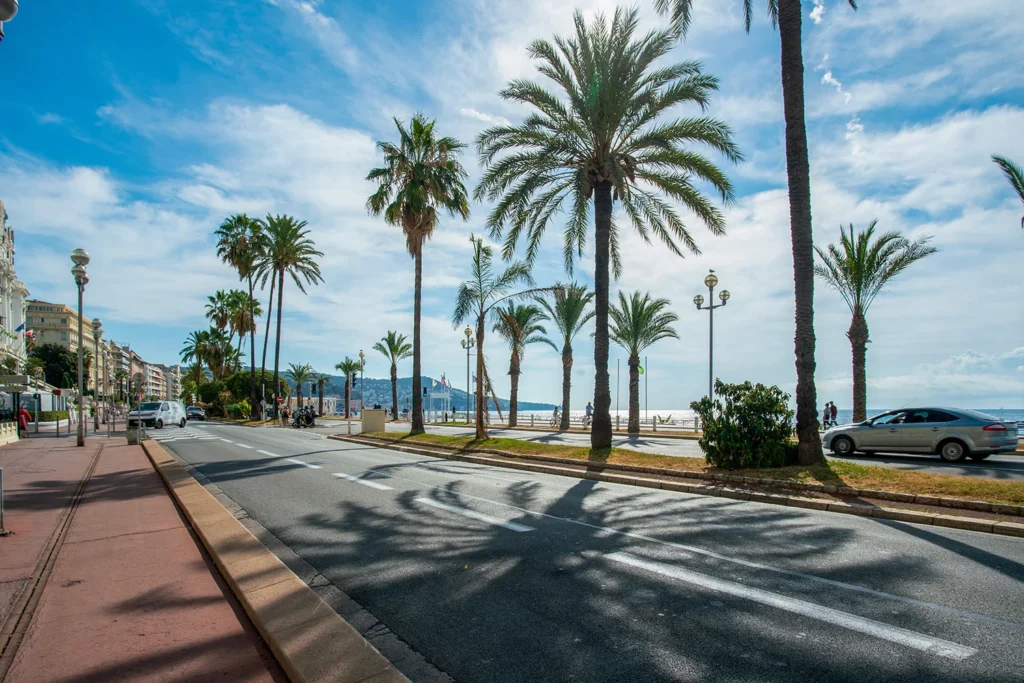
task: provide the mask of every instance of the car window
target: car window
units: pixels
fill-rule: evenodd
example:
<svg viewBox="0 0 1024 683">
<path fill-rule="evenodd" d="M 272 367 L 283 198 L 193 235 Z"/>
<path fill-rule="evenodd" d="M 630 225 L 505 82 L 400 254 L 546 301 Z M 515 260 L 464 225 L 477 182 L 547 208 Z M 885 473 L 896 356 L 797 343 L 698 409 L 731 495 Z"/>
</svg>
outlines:
<svg viewBox="0 0 1024 683">
<path fill-rule="evenodd" d="M 929 411 L 925 410 L 910 410 L 905 413 L 903 421 L 904 424 L 923 424 L 929 422 Z"/>
<path fill-rule="evenodd" d="M 893 424 L 897 424 L 901 422 L 904 414 L 901 410 L 893 413 L 883 414 L 872 419 L 872 424 L 876 425 Z"/>
<path fill-rule="evenodd" d="M 958 416 L 942 411 L 934 410 L 928 410 L 928 422 L 935 423 L 943 423 L 956 421 L 960 419 Z"/>
<path fill-rule="evenodd" d="M 160 404 L 153 402 L 147 402 L 142 404 L 138 407 L 143 411 L 154 411 L 159 409 Z"/>
<path fill-rule="evenodd" d="M 979 411 L 973 410 L 963 410 L 962 412 L 969 416 L 982 421 L 997 422 L 1001 421 L 1001 418 L 996 417 Z"/>
<path fill-rule="evenodd" d="M 168 404 L 166 403 L 165 403 L 161 405 L 161 410 L 168 410 L 169 408 Z"/>
</svg>

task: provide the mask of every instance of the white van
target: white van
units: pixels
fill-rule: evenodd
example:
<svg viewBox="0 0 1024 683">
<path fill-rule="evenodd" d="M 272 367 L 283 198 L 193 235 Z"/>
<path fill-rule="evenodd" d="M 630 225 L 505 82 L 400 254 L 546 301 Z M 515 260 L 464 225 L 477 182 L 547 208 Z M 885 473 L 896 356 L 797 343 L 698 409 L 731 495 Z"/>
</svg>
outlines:
<svg viewBox="0 0 1024 683">
<path fill-rule="evenodd" d="M 161 401 L 159 402 L 146 402 L 142 403 L 128 414 L 128 426 L 137 426 L 140 414 L 144 426 L 160 429 L 166 425 L 176 425 L 181 428 L 186 427 L 186 413 L 184 405 L 179 401 Z"/>
</svg>

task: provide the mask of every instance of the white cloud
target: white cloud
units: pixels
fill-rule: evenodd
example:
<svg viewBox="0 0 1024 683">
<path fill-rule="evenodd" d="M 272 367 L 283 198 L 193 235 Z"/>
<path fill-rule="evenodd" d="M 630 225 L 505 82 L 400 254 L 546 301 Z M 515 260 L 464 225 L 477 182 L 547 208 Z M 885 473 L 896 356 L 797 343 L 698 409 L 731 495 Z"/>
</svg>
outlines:
<svg viewBox="0 0 1024 683">
<path fill-rule="evenodd" d="M 512 123 L 506 118 L 502 116 L 496 116 L 480 112 L 471 108 L 462 108 L 458 111 L 463 116 L 485 122 L 486 123 L 508 126 Z"/>
<path fill-rule="evenodd" d="M 60 124 L 65 121 L 64 117 L 52 112 L 47 112 L 37 117 L 37 121 L 41 124 Z"/>
<path fill-rule="evenodd" d="M 814 7 L 810 14 L 810 17 L 814 24 L 821 24 L 825 10 L 823 0 L 813 0 Z"/>
</svg>

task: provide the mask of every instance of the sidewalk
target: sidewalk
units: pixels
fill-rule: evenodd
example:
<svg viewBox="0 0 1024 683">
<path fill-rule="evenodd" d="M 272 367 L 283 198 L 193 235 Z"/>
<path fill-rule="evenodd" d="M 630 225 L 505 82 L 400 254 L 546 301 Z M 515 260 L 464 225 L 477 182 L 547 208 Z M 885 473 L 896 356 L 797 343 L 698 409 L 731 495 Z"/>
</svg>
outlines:
<svg viewBox="0 0 1024 683">
<path fill-rule="evenodd" d="M 74 438 L 27 439 L 0 449 L 0 467 L 4 468 L 6 528 L 16 534 L 0 538 L 0 678 L 3 683 L 134 681 L 286 681 L 285 676 L 181 518 L 162 481 L 141 449 L 116 439 L 90 435 L 84 448 L 76 448 Z"/>
</svg>

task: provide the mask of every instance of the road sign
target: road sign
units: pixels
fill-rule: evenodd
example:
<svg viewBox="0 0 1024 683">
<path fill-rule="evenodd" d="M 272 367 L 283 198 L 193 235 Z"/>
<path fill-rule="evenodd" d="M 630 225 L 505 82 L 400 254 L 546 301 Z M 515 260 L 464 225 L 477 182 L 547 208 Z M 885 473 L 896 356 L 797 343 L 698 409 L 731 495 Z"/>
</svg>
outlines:
<svg viewBox="0 0 1024 683">
<path fill-rule="evenodd" d="M 284 398 L 280 396 L 277 398 L 277 402 L 280 404 L 284 403 Z"/>
</svg>

